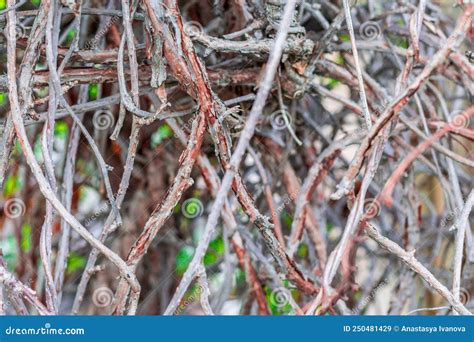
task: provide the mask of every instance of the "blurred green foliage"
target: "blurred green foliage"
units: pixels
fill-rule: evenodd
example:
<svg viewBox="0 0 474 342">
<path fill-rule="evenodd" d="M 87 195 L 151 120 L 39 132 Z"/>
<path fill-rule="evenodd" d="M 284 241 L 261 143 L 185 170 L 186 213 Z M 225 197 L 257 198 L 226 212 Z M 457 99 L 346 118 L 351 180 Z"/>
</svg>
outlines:
<svg viewBox="0 0 474 342">
<path fill-rule="evenodd" d="M 88 93 L 90 100 L 95 100 L 97 98 L 98 92 L 98 85 L 96 84 L 90 84 L 88 88 Z"/>
<path fill-rule="evenodd" d="M 76 32 L 76 30 L 74 29 L 70 29 L 67 33 L 66 40 L 65 38 L 65 43 L 68 45 L 72 42 L 75 36 Z"/>
<path fill-rule="evenodd" d="M 86 258 L 83 256 L 79 255 L 75 253 L 71 253 L 68 257 L 67 262 L 66 273 L 69 274 L 82 269 L 85 267 L 86 263 Z"/>
<path fill-rule="evenodd" d="M 210 242 L 209 247 L 203 259 L 204 265 L 206 266 L 211 265 L 217 262 L 221 256 L 223 256 L 225 250 L 224 239 L 220 236 Z M 193 257 L 195 250 L 192 246 L 188 246 L 181 247 L 176 256 L 175 273 L 180 276 L 184 274 L 190 263 Z"/>
<path fill-rule="evenodd" d="M 0 92 L 0 105 L 2 105 L 6 104 L 8 97 L 7 93 L 3 92 Z M 0 0 L 1 1 L 3 0 Z"/>
<path fill-rule="evenodd" d="M 31 226 L 27 223 L 22 224 L 21 233 L 21 237 L 20 246 L 22 251 L 26 253 L 30 252 L 31 246 L 32 234 L 32 230 Z"/>
<path fill-rule="evenodd" d="M 392 44 L 393 44 L 397 46 L 406 49 L 409 47 L 409 42 L 407 38 L 403 37 L 393 34 L 388 34 L 388 38 Z"/>
<path fill-rule="evenodd" d="M 171 129 L 167 124 L 163 124 L 152 134 L 151 139 L 151 144 L 152 148 L 156 147 L 164 141 L 164 140 L 173 136 L 173 133 Z"/>
<path fill-rule="evenodd" d="M 350 38 L 349 34 L 339 34 L 338 36 L 341 41 L 344 42 L 349 41 L 350 39 Z"/>
<path fill-rule="evenodd" d="M 297 250 L 297 254 L 300 258 L 304 258 L 307 257 L 308 253 L 308 246 L 305 244 L 303 243 L 299 245 Z"/>
<path fill-rule="evenodd" d="M 184 246 L 182 247 L 181 247 L 176 256 L 176 260 L 175 273 L 180 276 L 183 275 L 192 259 L 194 252 L 194 248 L 190 246 Z"/>
<path fill-rule="evenodd" d="M 281 214 L 281 219 L 284 225 L 291 227 L 293 220 L 290 214 L 285 210 L 283 210 Z"/>
<path fill-rule="evenodd" d="M 277 316 L 286 315 L 290 314 L 292 312 L 292 308 L 288 301 L 288 303 L 280 303 L 276 300 L 275 295 L 275 293 L 273 289 L 265 285 L 264 288 L 265 293 L 268 306 L 272 314 L 273 315 Z M 287 282 L 288 281 L 284 281 L 284 283 Z"/>
<path fill-rule="evenodd" d="M 10 175 L 8 175 L 4 183 L 3 194 L 5 198 L 10 197 L 15 193 L 20 190 L 22 185 L 20 180 L 18 176 L 14 174 Z"/>
<path fill-rule="evenodd" d="M 68 133 L 69 129 L 68 125 L 63 121 L 57 121 L 54 128 L 54 134 L 56 138 L 60 138 L 63 139 L 67 138 Z"/>
<path fill-rule="evenodd" d="M 341 83 L 341 82 L 335 79 L 329 78 L 325 78 L 324 84 L 325 84 L 327 88 L 331 90 Z"/>
</svg>

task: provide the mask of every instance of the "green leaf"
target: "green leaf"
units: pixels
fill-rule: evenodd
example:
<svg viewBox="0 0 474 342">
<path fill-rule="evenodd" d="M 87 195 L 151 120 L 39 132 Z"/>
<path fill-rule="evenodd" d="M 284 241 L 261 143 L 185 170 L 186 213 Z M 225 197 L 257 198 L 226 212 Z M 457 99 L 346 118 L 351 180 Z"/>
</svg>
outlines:
<svg viewBox="0 0 474 342">
<path fill-rule="evenodd" d="M 286 225 L 290 227 L 291 227 L 293 220 L 292 218 L 286 210 L 283 210 L 281 216 L 282 222 Z"/>
<path fill-rule="evenodd" d="M 241 285 L 246 283 L 246 276 L 244 271 L 239 267 L 238 267 L 235 272 L 235 280 L 237 285 Z"/>
<path fill-rule="evenodd" d="M 406 49 L 409 47 L 409 43 L 408 39 L 403 37 L 391 34 L 389 34 L 388 37 L 392 44 L 393 44 L 399 47 Z"/>
<path fill-rule="evenodd" d="M 69 274 L 82 269 L 85 267 L 86 263 L 86 258 L 83 256 L 79 255 L 75 253 L 71 253 L 68 257 L 67 262 L 66 273 Z"/>
<path fill-rule="evenodd" d="M 345 64 L 344 63 L 344 57 L 343 59 L 342 54 L 338 53 L 340 54 L 337 54 L 337 56 L 335 60 L 336 64 L 341 65 Z"/>
<path fill-rule="evenodd" d="M 1 92 L 0 93 L 0 105 L 2 105 L 6 104 L 8 96 L 7 93 Z M 1 1 L 3 0 L 0 0 L 0 10 L 1 8 Z"/>
<path fill-rule="evenodd" d="M 20 246 L 22 251 L 26 253 L 30 252 L 31 246 L 32 229 L 31 226 L 27 223 L 26 223 L 22 225 L 21 230 L 21 239 Z"/>
<path fill-rule="evenodd" d="M 292 308 L 288 301 L 288 303 L 282 305 L 282 303 L 278 303 L 278 301 L 275 297 L 276 295 L 273 289 L 266 286 L 264 288 L 266 295 L 266 299 L 269 307 L 273 315 L 279 316 L 280 315 L 286 315 L 292 312 Z"/>
<path fill-rule="evenodd" d="M 220 237 L 210 242 L 209 247 L 215 251 L 218 255 L 223 255 L 225 248 L 224 239 L 223 241 L 222 237 Z"/>
<path fill-rule="evenodd" d="M 5 9 L 7 5 L 6 0 L 0 0 L 0 10 L 1 10 Z"/>
<path fill-rule="evenodd" d="M 70 29 L 67 33 L 67 35 L 65 41 L 66 44 L 70 44 L 73 40 L 75 36 L 76 32 L 76 30 L 74 29 Z"/>
<path fill-rule="evenodd" d="M 96 84 L 90 84 L 88 89 L 88 93 L 89 97 L 91 100 L 95 100 L 97 98 L 98 92 L 98 85 Z"/>
<path fill-rule="evenodd" d="M 218 257 L 215 252 L 211 251 L 210 251 L 206 253 L 203 259 L 204 265 L 210 265 L 216 263 L 218 259 Z"/>
<path fill-rule="evenodd" d="M 67 124 L 63 121 L 59 121 L 55 123 L 54 134 L 57 139 L 58 138 L 64 139 L 67 138 L 69 128 Z"/>
<path fill-rule="evenodd" d="M 215 263 L 218 261 L 219 257 L 223 255 L 225 250 L 225 246 L 224 241 L 222 237 L 218 237 L 210 242 L 209 247 L 209 248 L 203 259 L 204 264 L 206 265 L 210 265 Z"/>
<path fill-rule="evenodd" d="M 192 259 L 194 252 L 194 248 L 190 246 L 183 246 L 178 252 L 176 256 L 176 263 L 175 272 L 179 275 L 183 275 Z"/>
<path fill-rule="evenodd" d="M 38 7 L 40 5 L 41 1 L 42 0 L 31 0 L 31 2 L 34 6 Z"/>
<path fill-rule="evenodd" d="M 4 184 L 4 197 L 11 197 L 13 194 L 21 189 L 21 184 L 20 180 L 17 175 L 9 175 L 6 179 L 5 183 Z"/>
<path fill-rule="evenodd" d="M 163 124 L 152 134 L 151 141 L 151 146 L 154 148 L 163 142 L 164 140 L 173 136 L 173 133 L 171 129 L 167 124 Z"/>
<path fill-rule="evenodd" d="M 334 88 L 341 83 L 339 81 L 335 79 L 329 78 L 325 78 L 325 84 L 329 89 L 333 89 Z"/>
<path fill-rule="evenodd" d="M 305 243 L 299 245 L 297 251 L 297 255 L 301 258 L 305 258 L 307 256 L 308 252 L 308 247 Z"/>
<path fill-rule="evenodd" d="M 340 34 L 338 35 L 340 40 L 343 42 L 349 41 L 350 39 L 350 38 L 349 34 Z"/>
<path fill-rule="evenodd" d="M 408 39 L 404 38 L 401 37 L 398 41 L 397 39 L 396 45 L 405 49 L 408 49 L 409 46 Z"/>
</svg>

